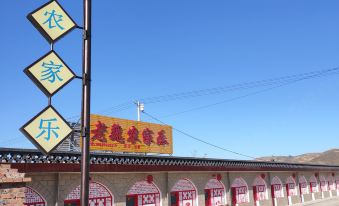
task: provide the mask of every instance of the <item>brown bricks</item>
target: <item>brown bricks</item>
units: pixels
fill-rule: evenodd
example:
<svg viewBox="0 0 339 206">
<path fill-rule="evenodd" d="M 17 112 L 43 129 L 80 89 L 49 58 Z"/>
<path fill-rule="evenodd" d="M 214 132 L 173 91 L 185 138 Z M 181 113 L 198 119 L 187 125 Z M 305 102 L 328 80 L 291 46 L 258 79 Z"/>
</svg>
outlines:
<svg viewBox="0 0 339 206">
<path fill-rule="evenodd" d="M 0 206 L 20 206 L 24 204 L 25 196 L 25 183 L 31 181 L 31 178 L 26 178 L 24 173 L 19 173 L 17 169 L 11 169 L 11 168 L 10 164 L 0 164 Z"/>
</svg>

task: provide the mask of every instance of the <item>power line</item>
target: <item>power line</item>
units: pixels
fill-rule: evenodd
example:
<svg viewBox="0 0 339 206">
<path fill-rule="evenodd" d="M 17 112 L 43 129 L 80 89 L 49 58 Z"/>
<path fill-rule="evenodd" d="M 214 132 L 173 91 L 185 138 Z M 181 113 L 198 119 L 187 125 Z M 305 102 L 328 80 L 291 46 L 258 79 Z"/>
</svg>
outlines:
<svg viewBox="0 0 339 206">
<path fill-rule="evenodd" d="M 339 70 L 339 67 L 330 69 L 320 70 L 304 73 L 293 75 L 286 76 L 251 82 L 247 82 L 228 86 L 211 88 L 199 90 L 190 91 L 158 96 L 146 98 L 140 98 L 137 100 L 146 104 L 165 102 L 171 101 L 180 100 L 191 98 L 202 96 L 221 94 L 227 92 L 254 88 L 259 87 L 270 86 L 280 84 L 287 82 L 293 81 L 310 76 L 330 74 L 334 72 Z"/>
<path fill-rule="evenodd" d="M 129 104 L 123 107 L 117 108 L 113 110 L 110 111 L 106 111 L 105 114 L 108 115 L 113 114 L 111 113 L 116 113 L 124 111 L 131 108 L 134 108 L 135 104 L 134 105 L 134 101 L 130 101 L 132 102 L 129 102 Z"/>
<path fill-rule="evenodd" d="M 228 102 L 233 101 L 253 95 L 259 94 L 264 92 L 278 88 L 284 86 L 304 80 L 309 79 L 326 76 L 330 75 L 339 74 L 338 72 L 333 73 L 329 73 L 326 71 L 327 72 L 314 73 L 311 75 L 305 76 L 295 79 L 287 81 L 276 86 L 271 87 L 266 89 L 254 92 L 244 95 L 237 97 L 212 104 L 199 107 L 188 110 L 179 113 L 175 113 L 178 114 L 196 110 L 205 108 Z M 225 151 L 245 157 L 255 159 L 255 157 L 237 152 L 219 146 L 206 141 L 189 134 L 181 130 L 174 127 L 172 127 L 174 131 L 176 131 L 186 136 L 195 140 L 203 143 L 221 150 Z M 142 112 L 152 119 L 162 124 L 167 125 L 166 123 L 155 117 L 144 111 Z M 337 71 L 338 69 L 339 68 L 335 68 L 330 71 Z M 175 115 L 171 115 L 169 116 L 173 116 Z"/>
<path fill-rule="evenodd" d="M 131 106 L 135 106 L 134 105 L 133 101 L 127 101 L 129 102 L 125 102 L 115 106 L 111 107 L 108 108 L 100 111 L 100 113 L 111 113 L 115 111 L 120 111 L 133 107 Z"/>
<path fill-rule="evenodd" d="M 145 98 L 138 98 L 137 100 L 141 102 L 145 104 L 149 104 L 180 100 L 184 100 L 186 99 L 204 96 L 213 95 L 217 95 L 229 92 L 243 90 L 247 90 L 259 87 L 265 87 L 279 85 L 296 81 L 302 80 L 309 79 L 308 77 L 319 77 L 336 74 L 335 72 L 339 71 L 339 67 L 334 68 L 330 69 L 319 70 L 303 73 L 292 75 L 284 76 L 276 78 L 271 78 L 269 79 L 243 83 L 221 87 L 217 87 L 191 91 L 187 92 L 183 92 L 158 96 L 151 97 Z M 132 100 L 103 110 L 106 114 L 110 114 L 120 112 L 134 107 L 134 103 L 136 100 Z"/>
<path fill-rule="evenodd" d="M 250 93 L 236 97 L 211 104 L 198 107 L 168 115 L 163 117 L 168 117 L 177 115 L 206 108 L 225 103 L 230 102 L 250 96 L 255 95 L 277 88 L 294 83 L 304 80 L 338 74 L 339 67 L 336 68 L 321 70 L 293 75 L 270 79 L 258 81 L 244 83 L 223 87 L 218 87 L 200 90 L 191 91 L 153 97 L 140 99 L 141 102 L 150 104 L 184 99 L 197 97 L 202 96 L 219 94 L 232 91 L 239 90 L 250 89 L 258 87 L 276 85 L 276 86 Z M 134 101 L 130 101 L 102 110 L 102 113 L 110 114 L 114 112 L 118 112 L 134 107 Z M 80 115 L 74 115 L 65 119 L 71 120 L 80 117 Z M 20 137 L 16 137 L 16 138 L 0 142 L 0 144 L 6 142 L 10 142 Z M 181 131 L 177 130 L 179 133 L 185 133 Z M 77 122 L 79 123 L 79 119 Z M 189 134 L 185 134 L 186 136 Z"/>
<path fill-rule="evenodd" d="M 235 154 L 241 156 L 248 158 L 255 159 L 255 157 L 244 154 L 227 149 L 214 144 L 201 139 L 187 133 L 183 131 L 172 126 L 172 129 L 190 138 L 205 144 L 218 149 Z M 152 119 L 162 124 L 167 125 L 166 123 L 155 117 L 144 111 L 142 112 Z"/>
<path fill-rule="evenodd" d="M 183 92 L 165 95 L 146 98 L 140 98 L 137 100 L 145 104 L 149 104 L 165 102 L 179 100 L 184 100 L 190 98 L 212 95 L 216 95 L 234 91 L 245 90 L 251 89 L 259 87 L 269 87 L 267 86 L 279 87 L 283 84 L 289 84 L 303 80 L 337 74 L 339 67 L 336 68 L 320 70 L 292 75 L 269 79 L 243 83 L 222 87 L 218 87 L 191 91 L 187 92 Z M 120 112 L 134 107 L 135 100 L 131 100 L 109 108 L 103 110 L 98 113 L 103 113 L 107 115 Z M 262 90 L 227 100 L 222 101 L 224 102 L 235 101 L 232 99 L 238 99 L 257 94 L 272 89 L 270 88 Z M 66 119 L 74 119 L 80 117 L 80 115 L 76 115 Z M 185 111 L 181 113 L 185 113 Z"/>
<path fill-rule="evenodd" d="M 241 99 L 251 96 L 257 95 L 261 93 L 262 93 L 275 89 L 292 84 L 303 80 L 326 76 L 326 74 L 322 74 L 321 76 L 317 75 L 307 77 L 289 82 L 265 89 L 253 92 L 243 95 L 228 99 L 214 103 L 201 106 L 193 108 L 179 112 L 162 116 L 163 118 L 168 117 L 170 117 L 186 113 L 199 110 L 208 108 L 214 106 L 218 105 L 235 101 Z M 336 75 L 339 74 L 339 73 L 331 73 L 331 75 L 336 74 Z"/>
<path fill-rule="evenodd" d="M 111 107 L 108 108 L 100 111 L 97 113 L 109 115 L 110 114 L 115 113 L 129 109 L 135 106 L 134 105 L 133 101 L 132 100 L 131 102 L 127 102 Z M 65 119 L 70 120 L 77 119 L 81 116 L 79 115 L 75 115 L 71 116 Z"/>
</svg>

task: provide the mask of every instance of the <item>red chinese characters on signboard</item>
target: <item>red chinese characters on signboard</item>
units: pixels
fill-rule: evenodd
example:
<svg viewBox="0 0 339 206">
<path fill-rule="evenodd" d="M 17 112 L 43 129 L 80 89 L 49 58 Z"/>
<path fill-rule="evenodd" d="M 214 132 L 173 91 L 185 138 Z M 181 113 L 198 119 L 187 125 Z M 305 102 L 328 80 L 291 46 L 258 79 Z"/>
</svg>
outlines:
<svg viewBox="0 0 339 206">
<path fill-rule="evenodd" d="M 137 142 L 141 142 L 140 141 L 138 137 L 139 136 L 139 132 L 135 126 L 131 126 L 133 127 L 130 127 L 127 133 L 128 135 L 128 139 L 126 140 L 132 144 L 136 144 Z"/>
<path fill-rule="evenodd" d="M 145 129 L 144 129 L 142 133 L 143 141 L 145 145 L 149 146 L 152 144 L 150 143 L 154 143 L 153 138 L 153 136 L 154 132 L 148 128 L 147 128 Z"/>
<path fill-rule="evenodd" d="M 107 139 L 105 137 L 105 133 L 107 132 L 107 128 L 109 128 L 104 124 L 99 121 L 95 124 L 96 128 L 97 129 L 91 130 L 92 136 L 92 141 L 97 140 L 100 142 L 107 142 Z M 118 143 L 124 144 L 125 140 L 122 136 L 123 131 L 120 125 L 114 123 L 111 127 L 111 132 L 109 136 L 109 138 L 113 141 L 120 142 Z M 127 142 L 129 142 L 134 145 L 138 142 L 141 142 L 139 138 L 139 133 L 138 129 L 134 126 L 131 126 L 127 132 L 128 136 Z M 154 144 L 153 137 L 154 132 L 147 128 L 143 130 L 142 134 L 143 142 L 144 144 L 150 146 L 153 142 Z M 169 144 L 164 130 L 162 130 L 158 132 L 158 134 L 156 144 L 159 145 L 167 145 Z"/>
<path fill-rule="evenodd" d="M 107 139 L 105 138 L 105 134 L 107 131 L 107 126 L 103 123 L 99 121 L 98 121 L 96 125 L 95 123 L 96 129 L 92 130 L 91 131 L 92 135 L 93 134 L 91 138 L 93 140 L 91 141 L 97 140 L 101 142 L 107 142 Z"/>
<path fill-rule="evenodd" d="M 157 143 L 157 145 L 167 145 L 168 143 L 165 133 L 165 132 L 166 131 L 162 130 L 158 132 Z"/>
<path fill-rule="evenodd" d="M 122 119 L 97 115 L 91 115 L 90 132 L 91 132 L 90 147 L 91 151 L 98 151 L 129 152 L 152 153 L 172 154 L 173 150 L 172 139 L 172 130 L 171 126 L 145 122 Z"/>
<path fill-rule="evenodd" d="M 113 124 L 111 127 L 111 132 L 109 136 L 109 138 L 113 141 L 115 141 L 119 143 L 123 144 L 125 143 L 125 139 L 122 136 L 123 131 L 120 125 L 116 124 Z"/>
</svg>

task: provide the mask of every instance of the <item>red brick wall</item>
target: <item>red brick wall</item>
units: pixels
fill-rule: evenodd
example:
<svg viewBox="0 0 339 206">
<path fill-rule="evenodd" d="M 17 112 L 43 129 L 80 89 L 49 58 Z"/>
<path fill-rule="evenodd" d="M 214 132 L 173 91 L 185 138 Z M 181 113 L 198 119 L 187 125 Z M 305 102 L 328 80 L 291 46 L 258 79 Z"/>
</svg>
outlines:
<svg viewBox="0 0 339 206">
<path fill-rule="evenodd" d="M 26 178 L 24 173 L 20 173 L 16 170 L 18 169 L 11 169 L 11 166 L 8 164 L 0 164 L 0 206 L 18 206 L 23 205 L 25 197 L 25 190 L 26 182 L 30 182 L 31 180 L 30 178 Z"/>
</svg>

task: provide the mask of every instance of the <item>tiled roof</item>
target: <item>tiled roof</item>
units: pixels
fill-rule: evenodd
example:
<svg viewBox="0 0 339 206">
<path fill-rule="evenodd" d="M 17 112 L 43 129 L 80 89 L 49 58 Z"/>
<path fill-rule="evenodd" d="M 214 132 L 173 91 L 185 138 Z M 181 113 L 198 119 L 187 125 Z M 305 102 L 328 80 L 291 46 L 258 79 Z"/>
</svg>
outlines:
<svg viewBox="0 0 339 206">
<path fill-rule="evenodd" d="M 284 171 L 339 171 L 339 166 L 330 165 L 308 164 L 281 163 L 279 162 L 267 162 L 240 160 L 215 159 L 205 158 L 190 158 L 184 157 L 158 156 L 127 154 L 118 154 L 92 153 L 90 158 L 91 166 L 96 171 L 104 170 L 108 172 L 109 170 L 114 171 L 120 171 L 122 167 L 124 171 L 134 171 L 136 168 L 141 169 L 143 168 L 148 171 L 202 171 Z M 38 164 L 49 164 L 53 163 L 54 167 L 60 165 L 64 168 L 71 165 L 79 167 L 81 156 L 80 152 L 56 152 L 46 156 L 37 150 L 29 149 L 22 149 L 0 148 L 0 163 L 10 163 L 16 165 L 21 168 L 25 167 L 19 165 L 25 165 L 26 169 L 27 165 Z M 66 168 L 64 171 L 68 171 Z"/>
</svg>

